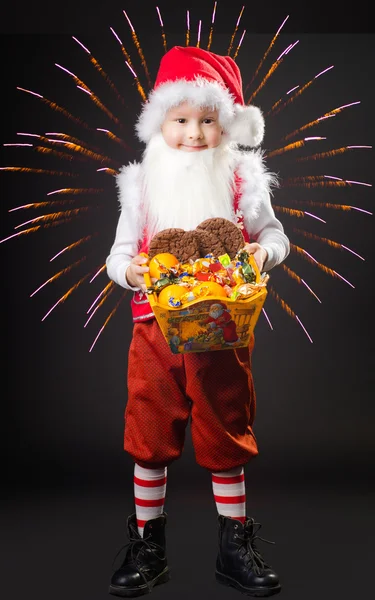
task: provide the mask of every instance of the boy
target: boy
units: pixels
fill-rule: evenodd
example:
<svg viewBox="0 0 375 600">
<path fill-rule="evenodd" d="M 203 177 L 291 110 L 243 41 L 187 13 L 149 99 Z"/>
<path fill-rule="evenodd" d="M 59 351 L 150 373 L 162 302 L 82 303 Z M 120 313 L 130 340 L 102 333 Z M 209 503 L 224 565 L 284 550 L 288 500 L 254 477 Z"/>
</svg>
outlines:
<svg viewBox="0 0 375 600">
<path fill-rule="evenodd" d="M 263 139 L 264 121 L 259 108 L 244 105 L 240 72 L 233 59 L 193 47 L 173 47 L 162 59 L 154 88 L 144 106 L 136 126 L 139 138 L 147 144 L 142 163 L 129 165 L 121 170 L 117 180 L 122 208 L 113 245 L 107 260 L 108 276 L 120 285 L 135 292 L 132 301 L 134 327 L 128 362 L 128 399 L 125 415 L 124 447 L 135 462 L 134 483 L 136 513 L 128 518 L 129 545 L 123 565 L 112 575 L 110 594 L 131 597 L 150 592 L 153 586 L 168 580 L 169 574 L 165 550 L 166 515 L 163 511 L 168 467 L 182 452 L 186 425 L 191 416 L 191 432 L 197 463 L 212 473 L 213 492 L 219 516 L 219 549 L 216 567 L 216 580 L 249 595 L 268 596 L 281 591 L 278 576 L 264 561 L 255 545 L 256 529 L 254 519 L 246 517 L 244 466 L 258 451 L 252 427 L 255 415 L 255 395 L 251 370 L 252 341 L 249 348 L 182 355 L 174 354 L 166 343 L 148 303 L 143 276 L 148 270 L 141 252 L 147 252 L 150 241 L 157 232 L 170 228 L 193 229 L 206 219 L 220 217 L 242 225 L 248 251 L 253 254 L 260 270 L 267 271 L 284 260 L 289 253 L 289 242 L 271 207 L 270 187 L 276 180 L 264 168 L 261 152 L 241 152 L 235 144 L 257 147 Z"/>
</svg>

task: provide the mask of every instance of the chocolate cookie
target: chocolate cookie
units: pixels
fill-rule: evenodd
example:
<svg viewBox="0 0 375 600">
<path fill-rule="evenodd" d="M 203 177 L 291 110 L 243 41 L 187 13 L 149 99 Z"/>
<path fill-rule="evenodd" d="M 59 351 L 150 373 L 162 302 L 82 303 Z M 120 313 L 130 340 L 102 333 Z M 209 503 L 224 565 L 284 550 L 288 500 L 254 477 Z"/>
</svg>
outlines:
<svg viewBox="0 0 375 600">
<path fill-rule="evenodd" d="M 194 261 L 200 258 L 199 240 L 194 231 L 187 231 L 177 228 L 170 228 L 161 231 L 152 238 L 149 249 L 149 256 L 151 258 L 157 254 L 167 252 L 173 254 L 181 262 L 186 262 L 191 259 Z"/>
<path fill-rule="evenodd" d="M 232 258 L 234 258 L 237 252 L 245 245 L 245 241 L 242 232 L 235 224 L 228 220 L 223 218 L 212 218 L 204 221 L 197 226 L 197 231 L 202 232 L 200 231 L 208 232 L 219 242 L 222 249 L 221 254 L 226 253 Z"/>
</svg>

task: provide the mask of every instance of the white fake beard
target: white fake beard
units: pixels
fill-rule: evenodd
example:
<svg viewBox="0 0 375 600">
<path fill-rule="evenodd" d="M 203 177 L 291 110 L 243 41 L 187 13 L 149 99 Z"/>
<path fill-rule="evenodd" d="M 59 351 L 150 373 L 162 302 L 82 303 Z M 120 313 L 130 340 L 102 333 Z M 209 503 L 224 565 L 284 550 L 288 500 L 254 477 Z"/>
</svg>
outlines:
<svg viewBox="0 0 375 600">
<path fill-rule="evenodd" d="M 169 147 L 160 132 L 152 138 L 146 148 L 143 161 L 144 187 L 144 206 L 146 213 L 147 230 L 149 239 L 158 232 L 168 228 L 181 228 L 187 231 L 195 229 L 197 225 L 209 218 L 221 217 L 233 221 L 234 217 L 233 202 L 233 188 L 234 182 L 233 167 L 234 157 L 226 141 L 224 141 L 217 147 L 196 152 L 187 152 Z"/>
</svg>

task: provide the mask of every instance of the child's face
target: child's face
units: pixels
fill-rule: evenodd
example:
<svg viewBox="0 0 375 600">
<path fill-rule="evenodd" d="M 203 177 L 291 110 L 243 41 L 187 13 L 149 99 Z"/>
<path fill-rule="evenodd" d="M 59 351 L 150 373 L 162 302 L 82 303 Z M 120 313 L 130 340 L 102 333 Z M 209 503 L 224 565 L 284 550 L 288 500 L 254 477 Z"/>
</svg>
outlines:
<svg viewBox="0 0 375 600">
<path fill-rule="evenodd" d="M 221 143 L 222 133 L 222 128 L 218 120 L 218 111 L 207 108 L 198 108 L 193 106 L 186 101 L 177 107 L 171 108 L 167 113 L 161 128 L 164 139 L 169 147 L 187 152 L 198 152 L 210 148 L 216 147 Z"/>
</svg>

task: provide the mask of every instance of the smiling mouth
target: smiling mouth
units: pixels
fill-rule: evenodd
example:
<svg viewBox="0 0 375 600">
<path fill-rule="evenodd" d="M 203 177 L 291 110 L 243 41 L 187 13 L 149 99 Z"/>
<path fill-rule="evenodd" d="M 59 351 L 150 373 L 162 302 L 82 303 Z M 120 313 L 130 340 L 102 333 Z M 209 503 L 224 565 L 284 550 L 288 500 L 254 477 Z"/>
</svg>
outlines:
<svg viewBox="0 0 375 600">
<path fill-rule="evenodd" d="M 207 148 L 207 145 L 193 146 L 191 146 L 182 144 L 180 145 L 184 148 L 188 148 L 191 151 L 198 151 Z"/>
</svg>

